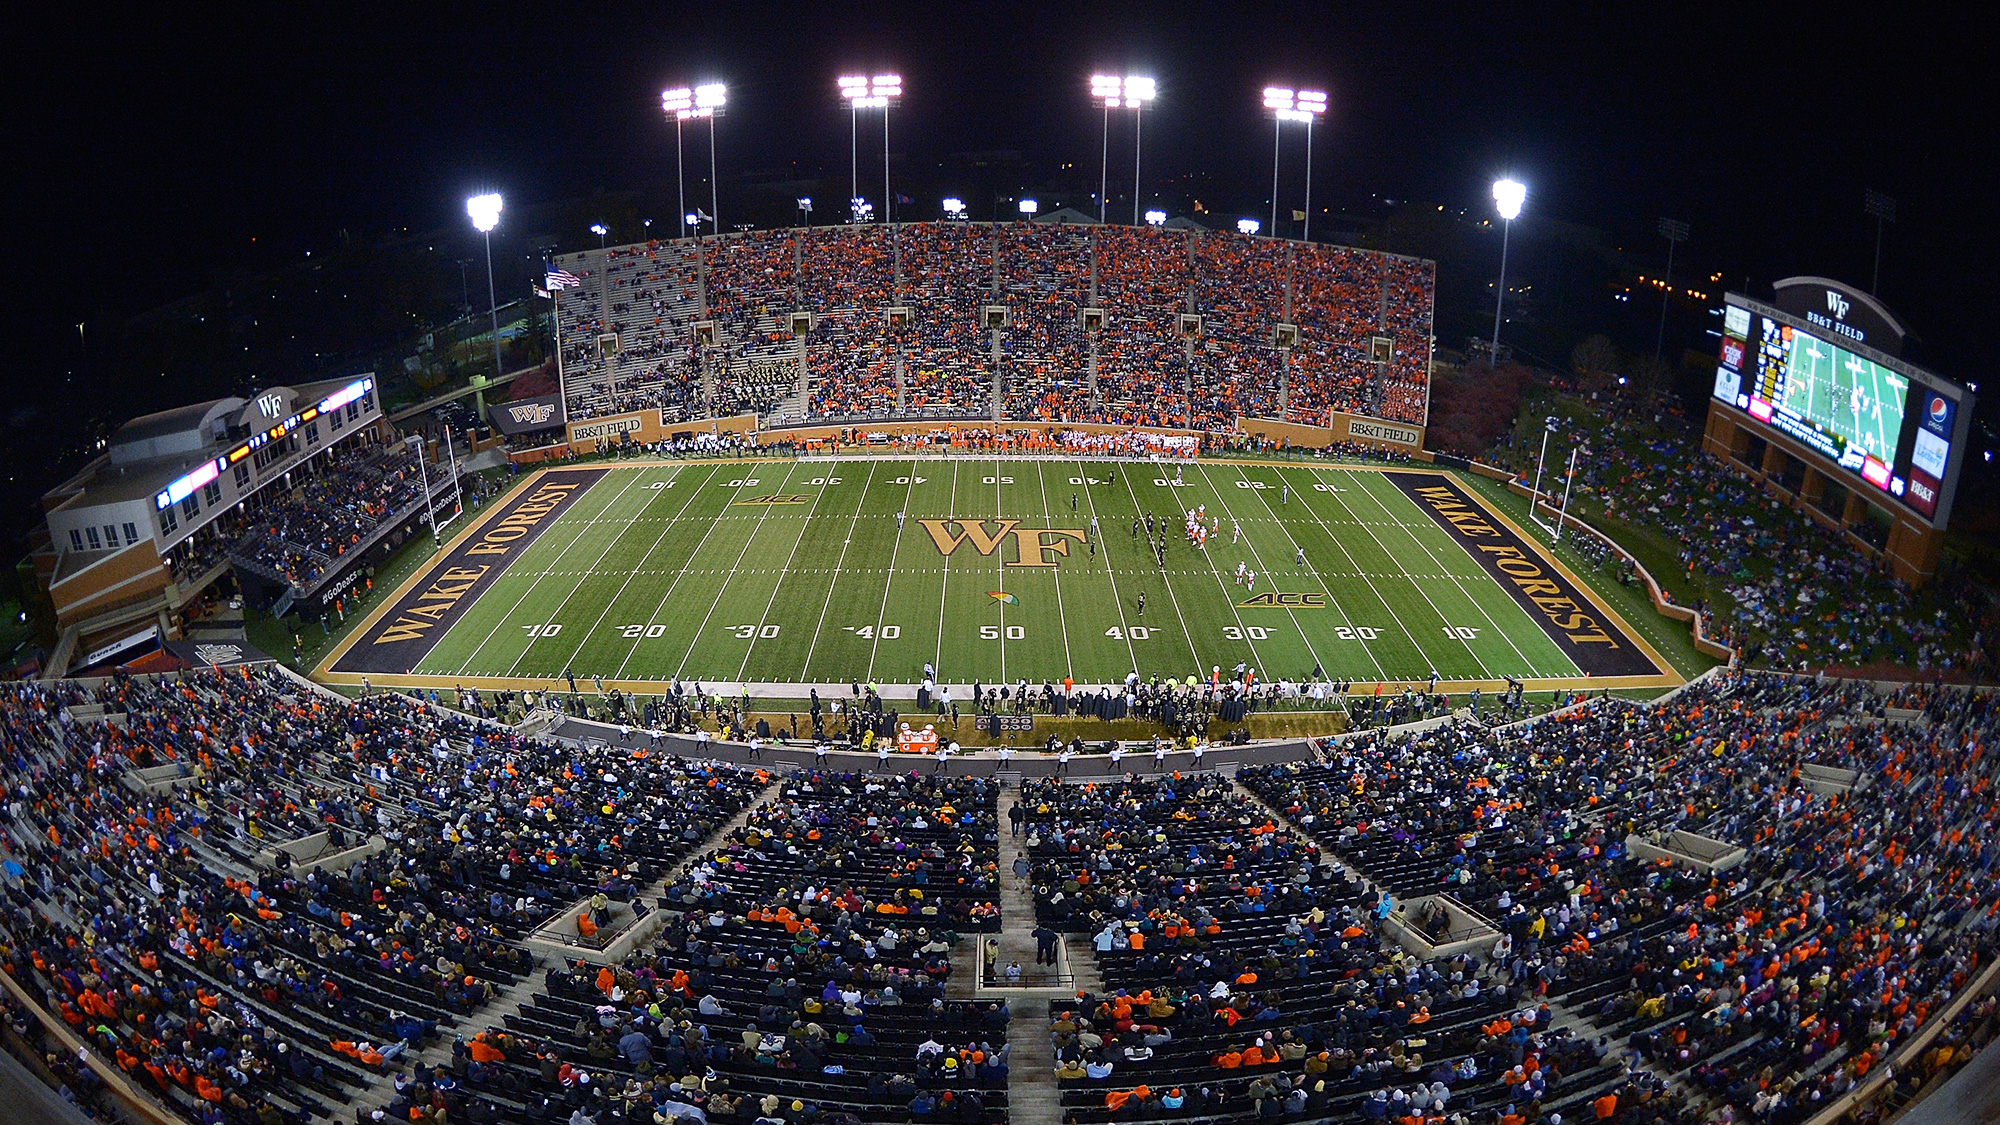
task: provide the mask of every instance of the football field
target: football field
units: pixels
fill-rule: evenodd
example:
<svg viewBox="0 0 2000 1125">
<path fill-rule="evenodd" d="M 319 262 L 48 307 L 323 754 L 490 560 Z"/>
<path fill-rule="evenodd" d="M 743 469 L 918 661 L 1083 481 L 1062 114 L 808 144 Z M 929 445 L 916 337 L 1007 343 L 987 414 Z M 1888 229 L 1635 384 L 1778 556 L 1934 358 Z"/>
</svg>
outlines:
<svg viewBox="0 0 2000 1125">
<path fill-rule="evenodd" d="M 329 681 L 424 686 L 544 686 L 568 673 L 645 693 L 676 679 L 714 684 L 915 683 L 931 663 L 941 682 L 1119 682 L 1129 673 L 1182 677 L 1245 664 L 1267 680 L 1321 674 L 1362 684 L 1428 679 L 1497 685 L 1509 676 L 1536 683 L 1654 686 L 1679 682 L 1669 666 L 1577 580 L 1448 474 L 1307 464 L 880 457 L 829 460 L 630 463 L 539 471 L 483 512 L 335 650 L 318 672 Z M 1212 528 L 1202 549 L 1183 530 L 1192 509 Z M 1165 530 L 1164 566 L 1153 547 Z"/>
</svg>

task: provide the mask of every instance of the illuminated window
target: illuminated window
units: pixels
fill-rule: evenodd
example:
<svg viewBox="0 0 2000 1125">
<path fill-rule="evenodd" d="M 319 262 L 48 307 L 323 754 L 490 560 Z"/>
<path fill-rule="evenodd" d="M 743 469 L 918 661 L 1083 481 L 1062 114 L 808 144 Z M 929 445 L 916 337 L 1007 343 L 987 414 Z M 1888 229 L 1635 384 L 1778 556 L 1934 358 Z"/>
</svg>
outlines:
<svg viewBox="0 0 2000 1125">
<path fill-rule="evenodd" d="M 175 510 L 171 504 L 159 510 L 159 524 L 163 535 L 171 534 L 177 527 L 177 521 Z"/>
</svg>

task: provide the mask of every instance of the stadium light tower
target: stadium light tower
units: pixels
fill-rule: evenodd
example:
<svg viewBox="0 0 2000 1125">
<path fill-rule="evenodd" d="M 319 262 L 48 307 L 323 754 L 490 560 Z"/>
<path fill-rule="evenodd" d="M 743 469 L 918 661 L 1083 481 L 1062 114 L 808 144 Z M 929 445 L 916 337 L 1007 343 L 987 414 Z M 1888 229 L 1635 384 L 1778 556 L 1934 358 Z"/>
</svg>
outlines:
<svg viewBox="0 0 2000 1125">
<path fill-rule="evenodd" d="M 1266 87 L 1263 91 L 1263 105 L 1274 114 L 1273 186 L 1271 208 L 1271 228 L 1274 236 L 1278 234 L 1279 178 L 1280 152 L 1283 124 L 1288 121 L 1303 122 L 1306 127 L 1306 150 L 1305 229 L 1302 237 L 1309 239 L 1310 209 L 1311 133 L 1315 118 L 1327 111 L 1327 95 L 1322 91 L 1296 90 L 1285 87 Z"/>
<path fill-rule="evenodd" d="M 1663 292 L 1661 313 L 1656 343 L 1656 359 L 1663 355 L 1664 327 L 1672 292 L 1672 269 L 1675 247 L 1689 237 L 1690 229 L 1686 222 L 1663 217 L 1658 222 L 1658 233 L 1670 243 L 1665 278 L 1666 286 Z"/>
<path fill-rule="evenodd" d="M 1111 109 L 1128 108 L 1135 110 L 1134 211 L 1133 225 L 1139 225 L 1141 208 L 1139 185 L 1143 111 L 1144 105 L 1156 97 L 1156 81 L 1149 77 L 1093 75 L 1091 82 L 1091 96 L 1102 103 L 1104 114 L 1100 184 L 1100 222 L 1105 221 L 1108 190 L 1108 126 Z"/>
<path fill-rule="evenodd" d="M 1149 210 L 1144 213 L 1144 219 L 1147 225 L 1157 227 L 1163 226 L 1167 219 L 1167 213 L 1161 210 Z"/>
<path fill-rule="evenodd" d="M 858 185 L 858 111 L 862 108 L 880 108 L 883 112 L 884 161 L 884 196 L 882 210 L 883 222 L 891 222 L 889 109 L 899 101 L 902 93 L 902 80 L 897 74 L 878 74 L 873 76 L 847 75 L 837 79 L 840 95 L 850 105 L 851 143 L 851 199 L 858 201 L 852 208 L 852 221 L 859 222 L 861 213 Z"/>
<path fill-rule="evenodd" d="M 590 232 L 597 235 L 600 239 L 600 249 L 604 249 L 608 229 L 603 223 L 594 223 L 588 228 Z"/>
<path fill-rule="evenodd" d="M 691 222 L 684 219 L 688 212 L 685 203 L 684 167 L 682 151 L 682 127 L 685 120 L 704 118 L 708 120 L 711 157 L 711 218 L 719 234 L 719 221 L 715 216 L 719 211 L 716 178 L 715 119 L 724 112 L 726 105 L 726 85 L 722 83 L 706 83 L 696 86 L 667 89 L 662 95 L 662 108 L 676 123 L 677 186 L 680 211 L 684 217 L 682 236 L 687 235 L 686 226 L 699 222 L 699 216 Z"/>
<path fill-rule="evenodd" d="M 1489 364 L 1496 368 L 1505 289 L 1504 284 L 1507 252 L 1512 220 L 1520 215 L 1527 190 L 1525 185 L 1511 179 L 1502 179 L 1493 183 L 1492 192 L 1498 212 L 1503 221 L 1503 240 L 1494 331 Z"/>
<path fill-rule="evenodd" d="M 1031 217 L 1038 213 L 1039 207 L 1038 201 L 1032 198 L 1025 198 L 1019 201 L 1018 208 L 1020 213 L 1025 217 Z"/>
<path fill-rule="evenodd" d="M 956 197 L 948 197 L 942 200 L 942 209 L 948 221 L 963 221 L 966 216 L 966 207 L 962 200 Z"/>
<path fill-rule="evenodd" d="M 500 342 L 497 325 L 497 298 L 493 275 L 490 233 L 497 225 L 503 204 L 501 195 L 494 193 L 485 193 L 468 199 L 466 205 L 469 216 L 476 230 L 482 234 L 484 240 L 489 287 L 489 312 L 495 362 L 495 379 L 503 375 Z M 479 417 L 484 414 L 483 391 L 476 391 L 476 410 Z"/>
<path fill-rule="evenodd" d="M 1240 232 L 1246 235 L 1256 235 L 1262 227 L 1259 221 L 1252 218 L 1240 218 L 1236 225 Z"/>
</svg>

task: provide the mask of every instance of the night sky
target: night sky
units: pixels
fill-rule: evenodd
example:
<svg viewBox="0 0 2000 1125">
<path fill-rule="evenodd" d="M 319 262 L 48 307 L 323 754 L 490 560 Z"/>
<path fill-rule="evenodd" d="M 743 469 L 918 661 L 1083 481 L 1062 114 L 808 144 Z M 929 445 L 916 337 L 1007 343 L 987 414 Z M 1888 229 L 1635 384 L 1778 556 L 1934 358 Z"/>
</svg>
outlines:
<svg viewBox="0 0 2000 1125">
<path fill-rule="evenodd" d="M 672 183 L 672 133 L 656 107 L 664 85 L 713 76 L 731 84 L 719 145 L 727 210 L 731 171 L 777 171 L 791 158 L 844 170 L 848 130 L 832 81 L 841 71 L 895 68 L 909 90 L 894 119 L 895 148 L 918 155 L 1015 148 L 1033 163 L 1096 162 L 1100 119 L 1084 92 L 1093 69 L 1124 69 L 1157 77 L 1161 97 L 1146 121 L 1147 177 L 1207 172 L 1226 209 L 1254 215 L 1268 190 L 1271 131 L 1257 104 L 1265 83 L 1324 84 L 1333 109 L 1316 135 L 1315 198 L 1351 205 L 1379 196 L 1487 209 L 1490 180 L 1508 172 L 1530 185 L 1527 213 L 1589 224 L 1656 251 L 1655 218 L 1671 214 L 1692 224 L 1689 258 L 1739 281 L 1818 272 L 1867 286 L 1875 229 L 1860 205 L 1865 186 L 1894 195 L 1900 210 L 1884 251 L 1882 295 L 1921 338 L 1919 360 L 1950 377 L 1978 382 L 1991 355 L 1997 226 L 1990 152 L 1997 106 L 1978 23 L 1894 6 L 1799 6 L 1783 14 L 1746 5 L 1441 6 L 936 4 L 919 7 L 546 4 L 469 9 L 438 5 L 259 7 L 232 13 L 35 6 L 11 17 L 9 260 L 20 283 L 4 304 L 14 350 L 7 383 L 19 402 L 36 402 L 78 365 L 75 323 L 123 317 L 201 290 L 218 270 L 277 264 L 349 232 L 462 227 L 465 195 L 485 187 L 529 203 Z M 84 394 L 116 396 L 118 373 L 94 372 Z M 591 240 L 582 230 L 561 233 L 572 250 Z"/>
</svg>

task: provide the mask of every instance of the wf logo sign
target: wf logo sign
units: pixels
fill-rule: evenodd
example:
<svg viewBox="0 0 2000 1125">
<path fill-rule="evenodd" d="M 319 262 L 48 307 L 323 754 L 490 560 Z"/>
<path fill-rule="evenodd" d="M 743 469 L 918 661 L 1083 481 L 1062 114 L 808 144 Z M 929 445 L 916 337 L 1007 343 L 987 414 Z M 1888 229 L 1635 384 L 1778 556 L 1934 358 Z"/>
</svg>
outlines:
<svg viewBox="0 0 2000 1125">
<path fill-rule="evenodd" d="M 257 396 L 256 403 L 261 414 L 267 418 L 274 419 L 279 418 L 284 405 L 284 397 L 275 391 Z"/>
<path fill-rule="evenodd" d="M 1832 313 L 1836 319 L 1844 320 L 1846 314 L 1851 306 L 1851 301 L 1836 291 L 1828 290 L 1826 294 L 1828 311 Z"/>
<path fill-rule="evenodd" d="M 989 534 L 987 528 L 989 521 L 962 521 L 942 519 L 923 519 L 919 521 L 943 556 L 950 557 L 961 547 L 970 544 L 979 555 L 993 556 L 1009 538 L 1015 541 L 1015 560 L 1004 563 L 1008 567 L 1056 567 L 1058 563 L 1050 560 L 1049 553 L 1069 557 L 1071 540 L 1079 543 L 1087 542 L 1086 532 L 1078 529 L 1047 529 L 1019 528 L 1017 520 L 993 520 L 998 529 Z"/>
</svg>

